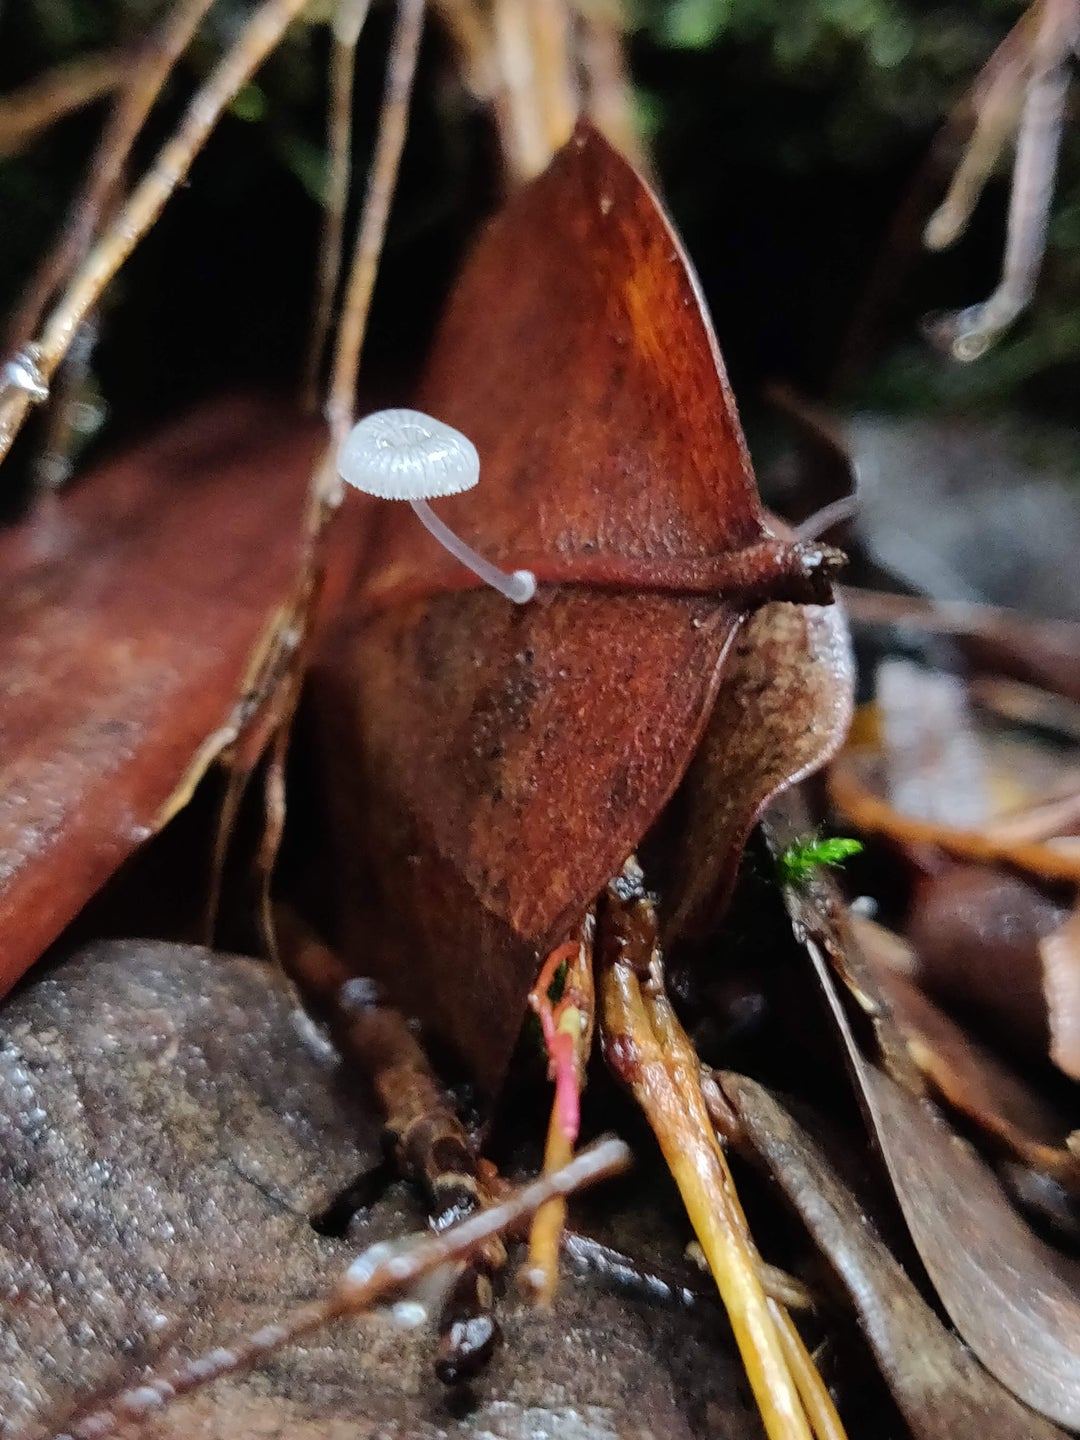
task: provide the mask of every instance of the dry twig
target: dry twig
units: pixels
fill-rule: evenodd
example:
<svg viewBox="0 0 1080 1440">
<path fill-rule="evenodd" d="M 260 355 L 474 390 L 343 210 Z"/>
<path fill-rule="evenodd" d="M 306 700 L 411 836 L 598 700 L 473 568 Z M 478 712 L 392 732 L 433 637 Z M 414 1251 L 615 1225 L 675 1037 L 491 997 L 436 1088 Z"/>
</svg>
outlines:
<svg viewBox="0 0 1080 1440">
<path fill-rule="evenodd" d="M 333 22 L 329 104 L 327 118 L 327 145 L 329 161 L 316 297 L 306 376 L 305 391 L 309 408 L 314 409 L 317 402 L 318 379 L 331 323 L 334 300 L 340 275 L 351 158 L 353 96 L 357 45 L 370 8 L 370 0 L 340 0 Z"/>
<path fill-rule="evenodd" d="M 0 160 L 19 154 L 43 131 L 67 115 L 109 94 L 123 83 L 130 71 L 131 56 L 122 50 L 82 57 L 60 66 L 19 89 L 0 98 Z"/>
<path fill-rule="evenodd" d="M 935 317 L 927 324 L 932 337 L 947 348 L 955 360 L 970 361 L 982 356 L 1031 303 L 1044 252 L 1069 80 L 1069 56 L 1080 41 L 1080 0 L 1037 0 L 992 58 L 974 92 L 976 127 L 945 200 L 929 221 L 924 236 L 928 248 L 943 249 L 961 235 L 982 189 L 1011 131 L 1018 130 L 1003 268 L 999 285 L 987 300 L 959 311 Z"/>
<path fill-rule="evenodd" d="M 279 41 L 287 27 L 303 10 L 308 0 L 265 0 L 241 31 L 239 37 L 190 104 L 175 135 L 162 148 L 155 161 L 71 281 L 49 317 L 40 338 L 10 359 L 0 373 L 0 461 L 7 454 L 31 404 L 47 397 L 48 385 L 79 327 L 128 256 L 153 225 L 173 191 L 181 183 L 227 105 Z"/>
<path fill-rule="evenodd" d="M 117 1396 L 106 1406 L 74 1423 L 59 1440 L 110 1440 L 125 1424 L 152 1416 L 179 1396 L 198 1390 L 224 1375 L 244 1373 L 287 1344 L 342 1317 L 360 1314 L 388 1297 L 406 1292 L 427 1276 L 468 1258 L 492 1239 L 522 1225 L 542 1204 L 620 1173 L 630 1166 L 631 1155 L 624 1142 L 610 1137 L 586 1149 L 558 1173 L 542 1176 L 514 1191 L 499 1204 L 478 1211 L 439 1235 L 422 1234 L 397 1242 L 375 1244 L 354 1260 L 331 1295 L 303 1306 L 281 1320 L 217 1348 L 163 1376 L 154 1376 Z"/>
<path fill-rule="evenodd" d="M 602 133 L 639 168 L 647 168 L 647 159 L 635 118 L 633 88 L 615 6 L 591 5 L 582 12 L 580 48 L 585 87 L 584 109 Z"/>
<path fill-rule="evenodd" d="M 370 310 L 371 299 L 407 130 L 409 109 L 424 19 L 424 0 L 399 0 L 375 151 L 357 235 L 338 333 L 327 407 L 331 433 L 331 462 L 352 424 L 360 356 Z"/>
<path fill-rule="evenodd" d="M 13 351 L 28 341 L 39 325 L 46 305 L 86 252 L 123 179 L 123 172 L 133 145 L 174 66 L 214 0 L 187 0 L 172 10 L 163 29 L 148 42 L 141 55 L 129 61 L 126 80 L 88 168 L 86 178 L 55 245 L 36 274 L 9 326 L 5 347 Z"/>
</svg>

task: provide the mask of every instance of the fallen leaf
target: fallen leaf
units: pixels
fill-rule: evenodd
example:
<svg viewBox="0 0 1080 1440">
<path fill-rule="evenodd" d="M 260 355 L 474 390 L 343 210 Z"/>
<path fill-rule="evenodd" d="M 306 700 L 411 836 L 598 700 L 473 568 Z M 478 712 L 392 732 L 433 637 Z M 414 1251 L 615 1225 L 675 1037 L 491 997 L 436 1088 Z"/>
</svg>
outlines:
<svg viewBox="0 0 1080 1440">
<path fill-rule="evenodd" d="M 775 795 L 820 768 L 843 745 L 851 720 L 854 685 L 854 666 L 843 608 L 771 604 L 753 614 L 735 640 L 709 723 L 680 793 L 673 802 L 677 847 L 668 883 L 664 885 L 667 943 L 688 929 L 703 929 L 716 924 L 727 901 L 749 830 Z"/>
<path fill-rule="evenodd" d="M 0 1437 L 33 1440 L 63 1428 L 76 1404 L 83 1410 L 144 1375 L 281 1316 L 283 1310 L 324 1293 L 365 1243 L 420 1227 L 420 1206 L 397 1186 L 340 1240 L 315 1234 L 307 1217 L 379 1153 L 378 1128 L 357 1097 L 356 1077 L 340 1074 L 336 1058 L 296 1010 L 288 988 L 264 965 L 176 945 L 120 942 L 96 945 L 37 978 L 0 1011 L 0 1293 L 3 1297 Z M 450 1393 L 433 1378 L 434 1328 L 404 1329 L 384 1312 L 340 1325 L 279 1353 L 258 1373 L 229 1377 L 168 1407 L 137 1433 L 162 1440 L 233 1440 L 244 1435 L 295 1440 L 438 1440 L 468 1436 L 523 1440 L 544 1431 L 577 1440 L 714 1435 L 734 1440 L 754 1431 L 729 1333 L 714 1303 L 687 1310 L 623 1297 L 598 1280 L 568 1278 L 550 1316 L 511 1297 L 501 1314 L 507 1341 L 473 1394 Z"/>
<path fill-rule="evenodd" d="M 344 947 L 385 983 L 396 1003 L 418 1017 L 490 1097 L 499 1090 L 541 960 L 575 925 L 656 821 L 692 760 L 723 682 L 730 648 L 746 616 L 765 600 L 825 601 L 832 555 L 783 542 L 767 527 L 723 366 L 694 276 L 669 221 L 641 177 L 585 123 L 542 175 L 518 192 L 489 226 L 457 282 L 433 345 L 416 403 L 469 435 L 479 453 L 483 478 L 476 491 L 445 499 L 443 513 L 467 543 L 507 568 L 531 568 L 540 588 L 528 605 L 509 605 L 421 532 L 408 509 L 383 505 L 370 519 L 367 561 L 350 609 L 314 669 L 312 691 L 341 848 Z M 748 786 L 727 843 L 743 838 L 768 791 L 808 765 L 805 751 L 782 776 L 777 742 L 762 787 Z M 848 700 L 840 693 L 809 748 L 822 757 Z"/>
<path fill-rule="evenodd" d="M 317 431 L 271 405 L 234 400 L 208 407 L 102 469 L 0 537 L 0 671 L 5 679 L 0 702 L 0 994 L 10 987 L 127 857 L 184 804 L 202 772 L 235 739 L 247 716 L 265 698 L 292 639 L 303 552 L 303 514 Z"/>
<path fill-rule="evenodd" d="M 1047 1440 L 1062 1433 L 1012 1397 L 974 1359 L 963 1343 L 942 1324 L 877 1234 L 874 1225 L 840 1181 L 816 1145 L 768 1091 L 746 1076 L 723 1072 L 717 1076 L 726 1097 L 734 1105 L 743 1132 L 809 1230 L 847 1292 L 883 1374 L 916 1440 Z"/>
<path fill-rule="evenodd" d="M 881 1071 L 864 1064 L 863 1083 L 896 1192 L 917 1249 L 941 1301 L 954 1324 L 989 1371 L 1021 1399 L 1051 1419 L 1072 1429 L 1080 1428 L 1080 1353 L 1075 1340 L 1080 1331 L 1080 1269 L 1074 1260 L 1039 1240 L 1021 1219 L 990 1170 L 967 1141 L 961 1140 L 928 1103 L 911 1096 Z"/>
<path fill-rule="evenodd" d="M 902 631 L 952 637 L 976 668 L 1040 686 L 1074 701 L 1080 701 L 1080 622 L 1038 619 L 1019 610 L 962 601 L 943 602 L 916 595 L 901 595 L 847 586 L 841 590 L 850 618 L 857 627 L 895 627 Z"/>
<path fill-rule="evenodd" d="M 1047 1006 L 1051 1058 L 1063 1071 L 1074 1079 L 1080 1079 L 1080 910 L 1076 910 L 1058 928 L 1041 940 L 1039 950 L 1043 965 L 1043 987 Z"/>
<path fill-rule="evenodd" d="M 859 949 L 843 918 L 843 908 L 826 876 L 819 875 L 798 891 L 787 888 L 789 909 L 833 1013 L 905 1219 L 931 1281 L 950 1319 L 987 1369 L 1021 1400 L 1051 1419 L 1072 1428 L 1080 1428 L 1080 1264 L 1039 1240 L 1018 1216 L 991 1170 L 968 1143 L 957 1136 L 929 1102 L 894 1079 L 897 1047 L 906 1048 L 864 960 L 851 961 Z M 888 1074 L 865 1057 L 837 992 L 830 962 L 838 955 L 840 974 L 853 969 L 861 977 L 856 999 L 872 1015 L 878 1039 L 894 1031 Z M 773 843 L 785 844 L 782 827 Z"/>
<path fill-rule="evenodd" d="M 933 846 L 957 858 L 1012 865 L 1047 880 L 1080 882 L 1080 838 L 1069 832 L 1076 827 L 1073 798 L 1080 787 L 1080 746 L 1063 738 L 1050 743 L 1007 728 L 969 706 L 964 685 L 958 678 L 904 661 L 888 659 L 878 666 L 876 705 L 869 724 L 864 719 L 831 768 L 828 781 L 830 798 L 847 823 L 868 834 L 881 834 L 901 847 Z M 1051 824 L 1049 834 L 1027 823 L 1039 815 Z M 1053 829 L 1053 816 L 1059 817 L 1064 834 Z"/>
<path fill-rule="evenodd" d="M 903 1033 L 910 1053 L 941 1099 L 968 1118 L 1024 1164 L 1051 1177 L 1074 1193 L 1080 1193 L 1080 1166 L 1065 1144 L 1071 1126 L 1065 1115 L 1039 1093 L 1035 1087 L 967 1033 L 923 993 L 912 980 L 876 958 L 881 953 L 881 928 L 852 916 L 852 928 L 889 1003 L 894 1019 Z M 887 937 L 895 944 L 899 937 Z"/>
<path fill-rule="evenodd" d="M 999 867 L 953 864 L 918 884 L 905 927 L 913 962 L 911 977 L 920 987 L 947 1006 L 965 1006 L 992 1034 L 1016 1052 L 1043 1057 L 1047 1052 L 1048 1022 L 1039 945 L 1064 923 L 1069 911 L 1029 880 Z"/>
</svg>

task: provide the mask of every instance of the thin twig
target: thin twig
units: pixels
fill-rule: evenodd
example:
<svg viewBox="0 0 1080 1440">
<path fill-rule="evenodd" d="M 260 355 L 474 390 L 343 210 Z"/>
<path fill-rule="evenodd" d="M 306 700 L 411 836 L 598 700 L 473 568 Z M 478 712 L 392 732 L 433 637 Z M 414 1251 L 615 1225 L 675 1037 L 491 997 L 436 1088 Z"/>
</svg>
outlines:
<svg viewBox="0 0 1080 1440">
<path fill-rule="evenodd" d="M 580 106 L 573 60 L 573 20 L 566 0 L 530 0 L 532 51 L 534 58 L 534 78 L 539 116 L 547 152 L 545 163 L 570 138 Z"/>
<path fill-rule="evenodd" d="M 927 248 L 938 251 L 952 245 L 964 231 L 985 184 L 1020 119 L 1026 85 L 1031 72 L 1032 45 L 1040 24 L 1041 2 L 1036 0 L 1004 38 L 982 69 L 970 93 L 954 115 L 939 143 L 973 111 L 975 124 L 943 201 L 926 224 L 923 239 Z"/>
<path fill-rule="evenodd" d="M 352 422 L 360 357 L 370 311 L 371 299 L 407 131 L 410 104 L 423 25 L 425 0 L 399 0 L 375 151 L 353 253 L 353 257 L 338 334 L 327 409 L 331 433 L 331 454 L 335 456 Z"/>
<path fill-rule="evenodd" d="M 1044 0 L 1032 9 L 1038 15 L 1038 27 L 1031 41 L 1027 83 L 1020 113 L 1002 275 L 996 290 L 983 302 L 954 313 L 933 317 L 927 327 L 933 338 L 946 346 L 954 359 L 967 362 L 981 357 L 1027 308 L 1033 298 L 1044 251 L 1070 76 L 1067 57 L 1080 37 L 1080 3 L 1076 0 Z M 972 169 L 989 171 L 988 157 L 980 157 Z M 929 227 L 931 240 L 937 239 L 937 216 Z M 999 139 L 993 132 L 984 142 L 989 149 Z"/>
<path fill-rule="evenodd" d="M 519 183 L 541 173 L 550 158 L 539 107 L 534 70 L 534 57 L 527 10 L 522 0 L 493 0 L 494 52 L 498 79 L 495 100 L 496 117 L 501 134 L 502 149 L 511 180 Z"/>
<path fill-rule="evenodd" d="M 943 249 L 961 236 L 1001 149 L 1018 126 L 1034 64 L 1034 48 L 1047 23 L 1047 0 L 1035 0 L 985 63 L 971 90 L 950 117 L 893 218 L 858 305 L 830 384 L 839 391 L 858 379 L 879 343 L 885 315 L 897 296 L 918 248 L 917 235 L 930 249 Z M 962 334 L 974 326 L 980 306 L 930 317 L 923 327 L 933 341 L 951 353 L 958 340 L 961 352 L 969 348 Z M 925 223 L 923 217 L 938 186 L 939 156 L 969 128 L 973 113 L 976 121 L 945 198 Z M 1079 0 L 1055 0 L 1053 34 L 1059 34 L 1060 59 L 1075 42 Z"/>
<path fill-rule="evenodd" d="M 585 81 L 585 109 L 600 131 L 636 166 L 647 169 L 648 161 L 636 119 L 635 98 L 620 27 L 615 16 L 604 12 L 603 7 L 590 7 L 580 17 L 581 36 L 579 46 Z"/>
<path fill-rule="evenodd" d="M 731 1204 L 732 1191 L 726 1161 L 712 1131 L 696 1079 L 697 1066 L 687 1075 L 656 1034 L 639 978 L 629 962 L 603 963 L 597 982 L 607 1050 L 614 1064 L 619 1066 L 653 1129 L 717 1284 L 768 1436 L 773 1440 L 811 1440 L 811 1430 L 798 1395 L 737 1212 Z"/>
<path fill-rule="evenodd" d="M 305 397 L 309 410 L 317 405 L 318 379 L 326 347 L 341 268 L 345 217 L 351 161 L 352 119 L 356 50 L 370 7 L 370 0 L 340 0 L 333 22 L 329 101 L 327 116 L 327 148 L 329 161 L 320 252 L 319 270 L 305 383 Z"/>
<path fill-rule="evenodd" d="M 1048 219 L 1053 193 L 1069 75 L 1066 66 L 1061 62 L 1052 69 L 1030 79 L 1022 111 L 1010 199 L 1005 255 L 1001 279 L 995 291 L 985 301 L 938 322 L 934 329 L 947 335 L 952 358 L 967 362 L 981 357 L 1032 302 L 1045 247 Z"/>
<path fill-rule="evenodd" d="M 550 1060 L 550 1071 L 556 1087 L 545 1146 L 544 1173 L 556 1171 L 571 1159 L 579 1131 L 580 1099 L 593 1037 L 595 1010 L 593 971 L 594 916 L 590 913 L 583 925 L 578 939 L 556 949 L 546 962 L 529 998 L 531 1008 L 539 1015 Z M 519 1279 L 536 1302 L 547 1307 L 553 1302 L 557 1287 L 559 1250 L 567 1212 L 565 1200 L 553 1200 L 536 1211 L 530 1235 L 528 1259 Z M 561 999 L 553 1006 L 548 995 L 555 968 L 564 960 L 567 967 Z"/>
<path fill-rule="evenodd" d="M 462 82 L 478 100 L 486 102 L 492 100 L 496 87 L 496 70 L 493 49 L 493 38 L 484 5 L 478 0 L 433 0 L 433 9 L 455 47 Z"/>
<path fill-rule="evenodd" d="M 175 135 L 162 148 L 159 155 L 70 284 L 49 317 L 40 339 L 8 362 L 0 376 L 0 461 L 6 455 L 32 401 L 42 398 L 77 329 L 131 252 L 156 221 L 170 196 L 185 176 L 227 105 L 278 42 L 291 21 L 303 10 L 308 0 L 266 0 L 245 25 L 238 38 L 190 104 Z"/>
<path fill-rule="evenodd" d="M 516 1190 L 500 1203 L 481 1210 L 437 1235 L 409 1236 L 405 1241 L 372 1245 L 352 1263 L 331 1295 L 299 1308 L 280 1321 L 214 1349 L 164 1376 L 152 1377 L 116 1397 L 108 1406 L 82 1418 L 55 1440 L 109 1440 L 125 1423 L 153 1416 L 178 1396 L 198 1390 L 224 1375 L 241 1373 L 261 1363 L 269 1354 L 341 1317 L 360 1314 L 387 1297 L 407 1291 L 431 1273 L 468 1258 L 495 1237 L 518 1227 L 545 1203 L 623 1172 L 632 1161 L 628 1147 L 619 1139 L 607 1138 L 588 1148 L 558 1172 L 538 1178 Z"/>
<path fill-rule="evenodd" d="M 0 98 L 0 159 L 6 159 L 18 154 L 43 131 L 65 116 L 107 95 L 122 84 L 130 73 L 131 55 L 124 51 L 112 51 L 104 54 L 82 57 L 59 66 L 21 88 Z"/>
<path fill-rule="evenodd" d="M 36 274 L 9 325 L 5 346 L 10 352 L 25 344 L 40 325 L 42 315 L 53 294 L 82 260 L 123 179 L 123 173 L 133 145 L 164 84 L 214 0 L 187 0 L 173 9 L 161 31 L 149 41 L 142 53 L 129 62 L 129 79 L 121 91 L 87 171 L 86 178 L 57 241 Z"/>
</svg>

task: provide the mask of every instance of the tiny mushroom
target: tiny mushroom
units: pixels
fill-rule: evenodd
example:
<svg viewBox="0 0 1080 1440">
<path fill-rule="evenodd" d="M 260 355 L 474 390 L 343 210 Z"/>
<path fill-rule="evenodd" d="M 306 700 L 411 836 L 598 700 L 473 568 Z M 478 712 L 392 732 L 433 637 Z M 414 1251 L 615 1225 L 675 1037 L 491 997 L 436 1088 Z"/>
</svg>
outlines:
<svg viewBox="0 0 1080 1440">
<path fill-rule="evenodd" d="M 515 603 L 525 603 L 535 595 L 536 583 L 533 573 L 522 569 L 508 574 L 478 554 L 433 513 L 427 499 L 458 494 L 475 486 L 479 478 L 479 459 L 476 449 L 467 437 L 437 419 L 410 409 L 388 409 L 369 415 L 354 426 L 342 445 L 337 464 L 342 479 L 357 489 L 379 498 L 407 500 L 430 533 L 451 553 L 487 583 Z"/>
</svg>

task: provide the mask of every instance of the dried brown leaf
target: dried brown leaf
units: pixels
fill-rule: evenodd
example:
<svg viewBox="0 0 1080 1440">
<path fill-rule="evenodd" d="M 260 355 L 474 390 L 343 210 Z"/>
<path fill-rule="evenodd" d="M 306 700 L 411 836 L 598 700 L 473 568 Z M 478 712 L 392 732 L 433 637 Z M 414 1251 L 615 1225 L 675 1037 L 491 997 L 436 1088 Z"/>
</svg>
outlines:
<svg viewBox="0 0 1080 1440">
<path fill-rule="evenodd" d="M 1057 930 L 1041 941 L 1039 949 L 1043 965 L 1043 987 L 1047 1005 L 1051 1057 L 1059 1067 L 1074 1079 L 1080 1079 L 1080 910 L 1076 910 Z"/>
<path fill-rule="evenodd" d="M 1047 1008 L 1039 952 L 1040 944 L 1064 923 L 1068 911 L 1025 878 L 994 866 L 948 865 L 940 874 L 926 878 L 918 887 L 905 928 L 915 961 L 911 979 L 946 1006 L 959 1005 L 977 1014 L 981 1022 L 1013 1050 L 1045 1057 L 1048 1038 Z"/>
<path fill-rule="evenodd" d="M 294 639 L 304 551 L 303 514 L 317 431 L 266 404 L 236 401 L 214 404 L 112 463 L 29 520 L 0 536 L 0 753 L 3 757 L 0 822 L 0 992 L 10 986 L 129 855 L 184 803 L 204 769 L 234 740 Z"/>
<path fill-rule="evenodd" d="M 775 795 L 821 767 L 843 743 L 851 721 L 854 670 L 845 616 L 840 606 L 822 607 L 775 603 L 754 613 L 733 643 L 726 674 L 700 746 L 683 788 L 687 801 L 674 877 L 664 896 L 672 916 L 667 928 L 669 939 L 689 926 L 714 923 L 727 899 L 749 830 Z"/>
<path fill-rule="evenodd" d="M 897 1029 L 864 961 L 851 961 L 858 950 L 827 879 L 819 876 L 811 887 L 788 894 L 789 908 L 831 1006 L 911 1236 L 948 1316 L 986 1368 L 1021 1400 L 1051 1419 L 1075 1429 L 1080 1423 L 1080 1264 L 1040 1241 L 1023 1223 L 985 1162 L 951 1130 L 934 1107 L 895 1079 L 897 1046 L 890 1047 L 890 1074 L 866 1060 L 839 997 L 828 960 L 839 954 L 860 977 L 859 1003 L 873 1014 L 878 1040 Z"/>
<path fill-rule="evenodd" d="M 743 1075 L 719 1074 L 725 1096 L 735 1105 L 742 1130 L 810 1231 L 852 1300 L 861 1326 L 897 1402 L 917 1440 L 1043 1440 L 1061 1434 L 1055 1427 L 1020 1404 L 976 1362 L 962 1342 L 940 1322 L 882 1241 L 871 1222 L 806 1133 L 767 1090 Z"/>
<path fill-rule="evenodd" d="M 963 806 L 951 791 L 965 789 L 968 777 L 953 780 L 943 794 L 934 782 L 944 773 L 943 766 L 925 764 L 920 777 L 909 776 L 908 793 L 919 790 L 935 796 L 933 810 L 925 814 L 920 806 L 908 806 L 889 769 L 897 769 L 897 756 L 878 736 L 864 737 L 877 726 L 864 726 L 861 738 L 847 746 L 830 769 L 829 796 L 846 823 L 865 833 L 881 835 L 903 847 L 935 846 L 955 858 L 983 863 L 1012 865 L 1043 880 L 1080 882 L 1080 839 L 1070 835 L 1031 839 L 1013 824 L 1002 825 L 1001 820 L 1015 820 L 1017 810 L 1041 806 L 1063 785 L 1071 792 L 1077 784 L 1079 756 L 1075 744 L 1050 757 L 1044 748 L 1009 737 L 981 737 L 974 730 L 967 740 L 978 740 L 977 752 L 985 772 L 978 805 L 971 796 Z M 924 734 L 913 747 L 924 756 L 932 750 L 930 734 Z"/>
<path fill-rule="evenodd" d="M 976 667 L 1040 686 L 1075 701 L 1080 700 L 1080 622 L 1039 618 L 1016 610 L 968 601 L 939 601 L 919 595 L 900 595 L 846 586 L 842 592 L 849 615 L 856 626 L 902 626 L 923 634 L 951 635 Z"/>
<path fill-rule="evenodd" d="M 1023 1163 L 1054 1178 L 1073 1191 L 1080 1191 L 1080 1167 L 1065 1143 L 1070 1126 L 1066 1118 L 1029 1083 L 991 1051 L 970 1036 L 911 981 L 890 966 L 876 961 L 882 930 L 852 916 L 852 926 L 882 988 L 915 1061 L 940 1097 L 975 1123 Z"/>
<path fill-rule="evenodd" d="M 396 1189 L 354 1228 L 349 1242 L 315 1235 L 307 1215 L 378 1152 L 377 1127 L 356 1101 L 356 1089 L 298 1016 L 288 989 L 262 965 L 181 946 L 126 942 L 95 946 L 29 985 L 0 1012 L 0 1286 L 4 1363 L 0 1370 L 0 1434 L 7 1440 L 34 1440 L 63 1428 L 76 1401 L 91 1407 L 124 1384 L 278 1317 L 290 1306 L 324 1293 L 367 1241 L 417 1227 L 420 1210 Z M 744 1437 L 755 1424 L 742 1399 L 729 1337 L 712 1305 L 688 1312 L 609 1294 L 597 1279 L 568 1279 L 548 1317 L 513 1299 L 502 1314 L 508 1341 L 472 1401 L 455 1400 L 433 1379 L 434 1327 L 405 1331 L 383 1313 L 343 1324 L 283 1351 L 260 1373 L 222 1378 L 212 1388 L 170 1406 L 137 1433 L 167 1440 L 233 1440 L 243 1435 L 296 1440 L 374 1440 L 378 1437 L 526 1439 L 542 1429 L 575 1440 L 611 1440 L 612 1435 Z"/>
</svg>

